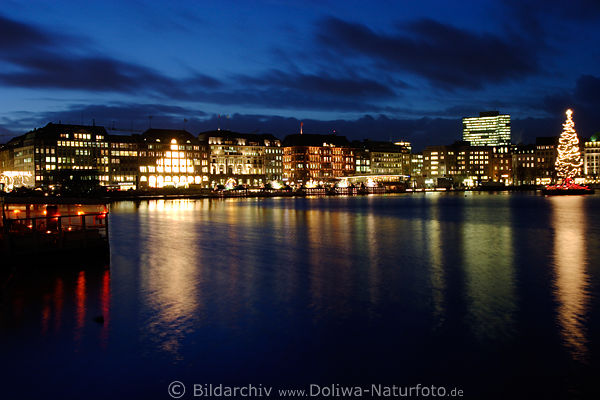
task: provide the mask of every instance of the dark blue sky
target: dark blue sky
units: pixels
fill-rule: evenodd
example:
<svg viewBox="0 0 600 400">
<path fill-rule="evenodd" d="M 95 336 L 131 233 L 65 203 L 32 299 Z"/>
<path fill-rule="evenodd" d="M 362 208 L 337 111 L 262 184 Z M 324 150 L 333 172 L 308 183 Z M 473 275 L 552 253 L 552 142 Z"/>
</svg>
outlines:
<svg viewBox="0 0 600 400">
<path fill-rule="evenodd" d="M 67 123 L 95 123 L 121 129 L 146 129 L 151 115 L 153 127 L 184 127 L 194 133 L 218 127 L 248 132 L 259 131 L 284 135 L 297 132 L 301 119 L 307 132 L 324 133 L 335 131 L 350 138 L 405 139 L 420 147 L 427 144 L 447 144 L 461 137 L 461 118 L 492 108 L 513 115 L 513 140 L 517 142 L 560 133 L 565 107 L 573 107 L 577 131 L 584 137 L 600 130 L 600 0 L 575 1 L 391 1 L 180 1 L 175 2 L 141 1 L 2 1 L 0 12 L 0 142 L 51 121 Z"/>
</svg>

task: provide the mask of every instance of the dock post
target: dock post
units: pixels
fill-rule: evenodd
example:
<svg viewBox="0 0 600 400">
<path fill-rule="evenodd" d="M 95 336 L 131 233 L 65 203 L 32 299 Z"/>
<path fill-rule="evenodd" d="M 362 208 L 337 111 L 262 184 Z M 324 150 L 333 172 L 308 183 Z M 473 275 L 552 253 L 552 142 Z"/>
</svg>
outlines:
<svg viewBox="0 0 600 400">
<path fill-rule="evenodd" d="M 64 245 L 64 235 L 62 227 L 62 218 L 60 215 L 57 219 L 58 239 L 58 248 L 62 249 Z"/>
</svg>

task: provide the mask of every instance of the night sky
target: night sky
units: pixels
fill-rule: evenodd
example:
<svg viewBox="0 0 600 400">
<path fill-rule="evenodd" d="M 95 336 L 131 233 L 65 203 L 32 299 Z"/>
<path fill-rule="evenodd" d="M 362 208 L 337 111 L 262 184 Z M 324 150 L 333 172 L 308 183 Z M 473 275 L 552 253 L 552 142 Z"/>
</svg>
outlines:
<svg viewBox="0 0 600 400">
<path fill-rule="evenodd" d="M 418 148 L 430 144 L 448 144 L 461 138 L 461 118 L 494 109 L 513 115 L 513 142 L 532 142 L 536 136 L 559 135 L 566 107 L 573 107 L 577 132 L 585 138 L 600 130 L 600 1 L 428 1 L 206 1 L 0 1 L 0 142 L 50 122 L 95 124 L 125 130 L 142 130 L 151 127 L 186 129 L 195 134 L 218 127 L 245 132 L 273 133 L 281 137 L 298 131 L 301 120 L 307 133 L 336 133 L 353 139 L 410 140 Z"/>
</svg>

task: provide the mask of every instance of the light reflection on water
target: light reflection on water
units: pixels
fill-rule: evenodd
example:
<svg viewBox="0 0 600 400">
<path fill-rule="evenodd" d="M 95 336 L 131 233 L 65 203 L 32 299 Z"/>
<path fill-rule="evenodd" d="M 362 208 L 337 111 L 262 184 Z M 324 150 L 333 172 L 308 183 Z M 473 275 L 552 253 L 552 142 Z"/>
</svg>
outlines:
<svg viewBox="0 0 600 400">
<path fill-rule="evenodd" d="M 557 197 L 551 198 L 552 210 L 552 224 L 554 232 L 555 294 L 559 303 L 558 310 L 558 320 L 565 343 L 576 360 L 587 361 L 588 345 L 586 335 L 586 315 L 589 299 L 589 279 L 587 271 L 587 257 L 585 249 L 586 238 L 585 234 L 587 222 L 584 207 L 584 198 L 577 196 L 575 197 Z"/>
<path fill-rule="evenodd" d="M 589 267 L 599 252 L 591 243 L 600 240 L 600 232 L 588 223 L 597 217 L 599 197 L 555 198 L 521 195 L 450 195 L 434 193 L 424 195 L 281 199 L 167 200 L 116 203 L 111 206 L 111 269 L 80 269 L 53 272 L 51 276 L 16 287 L 2 307 L 0 337 L 19 337 L 15 355 L 28 343 L 53 338 L 26 353 L 50 364 L 65 358 L 83 386 L 87 381 L 84 363 L 94 361 L 89 377 L 101 371 L 112 380 L 126 379 L 112 370 L 127 369 L 127 378 L 148 385 L 148 395 L 164 390 L 165 378 L 188 379 L 258 381 L 385 381 L 404 382 L 453 380 L 486 394 L 497 376 L 508 382 L 517 376 L 572 374 L 573 365 L 564 363 L 585 361 L 584 376 L 599 371 L 590 350 L 597 324 L 590 317 L 595 289 Z M 562 381 L 550 382 L 547 391 L 561 393 Z M 46 347 L 60 349 L 44 357 L 39 350 Z M 13 379 L 27 366 L 16 364 Z M 96 393 L 98 398 L 106 397 L 109 387 Z M 92 320 L 101 314 L 104 318 L 101 324 Z M 539 234 L 553 229 L 555 236 Z M 53 375 L 52 385 L 62 382 Z"/>
<path fill-rule="evenodd" d="M 426 221 L 427 227 L 426 237 L 428 237 L 428 250 L 430 257 L 429 261 L 431 281 L 432 295 L 434 307 L 434 316 L 437 321 L 438 328 L 443 324 L 446 311 L 444 293 L 446 289 L 445 284 L 445 275 L 442 254 L 442 237 L 439 208 L 437 202 L 440 197 L 434 197 L 431 204 L 431 219 Z"/>
<path fill-rule="evenodd" d="M 502 335 L 509 336 L 513 334 L 513 315 L 516 309 L 514 266 L 512 250 L 511 208 L 504 204 L 494 209 L 494 218 L 488 222 L 489 209 L 471 208 L 466 218 L 469 222 L 462 224 L 463 238 L 464 269 L 466 277 L 466 287 L 469 300 L 469 311 L 470 325 L 480 339 L 495 339 Z"/>
<path fill-rule="evenodd" d="M 197 318 L 200 297 L 196 292 L 198 285 L 202 278 L 202 265 L 198 265 L 193 261 L 199 259 L 197 239 L 194 229 L 195 222 L 185 218 L 194 208 L 194 203 L 190 201 L 170 202 L 160 200 L 142 204 L 138 212 L 146 217 L 140 223 L 140 233 L 145 239 L 140 247 L 141 265 L 139 278 L 142 301 L 149 308 L 145 325 L 144 334 L 164 350 L 179 358 L 179 342 L 191 329 Z M 156 244 L 163 241 L 163 245 Z"/>
</svg>

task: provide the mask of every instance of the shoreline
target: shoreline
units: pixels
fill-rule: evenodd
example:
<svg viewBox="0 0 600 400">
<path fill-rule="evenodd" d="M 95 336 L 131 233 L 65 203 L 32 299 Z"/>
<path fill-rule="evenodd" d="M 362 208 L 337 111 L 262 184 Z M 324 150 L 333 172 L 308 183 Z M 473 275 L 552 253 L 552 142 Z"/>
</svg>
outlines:
<svg viewBox="0 0 600 400">
<path fill-rule="evenodd" d="M 97 196 L 14 196 L 8 195 L 0 196 L 0 200 L 5 204 L 22 204 L 26 203 L 33 204 L 106 204 L 121 201 L 140 201 L 145 200 L 200 199 L 247 198 L 301 197 L 314 196 L 362 196 L 366 195 L 407 194 L 429 193 L 433 192 L 442 193 L 491 192 L 541 192 L 544 186 L 527 185 L 529 186 L 487 187 L 480 187 L 472 189 L 462 188 L 458 189 L 450 188 L 438 188 L 394 190 L 383 188 L 367 188 L 370 190 L 363 190 L 355 188 L 338 188 L 334 190 L 330 190 L 319 188 L 298 190 L 294 191 L 288 190 L 231 190 L 227 191 L 193 190 L 186 189 L 179 191 L 150 192 L 144 191 L 107 193 Z M 589 185 L 592 187 L 597 185 Z"/>
</svg>

